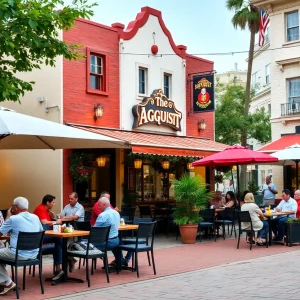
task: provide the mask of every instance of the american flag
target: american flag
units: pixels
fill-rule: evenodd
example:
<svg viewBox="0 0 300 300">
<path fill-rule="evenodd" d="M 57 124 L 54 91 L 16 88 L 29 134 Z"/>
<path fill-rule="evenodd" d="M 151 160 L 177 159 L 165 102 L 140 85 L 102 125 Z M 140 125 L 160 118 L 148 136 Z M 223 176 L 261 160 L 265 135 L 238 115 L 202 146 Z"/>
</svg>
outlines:
<svg viewBox="0 0 300 300">
<path fill-rule="evenodd" d="M 262 47 L 264 45 L 265 41 L 265 34 L 270 21 L 269 16 L 263 9 L 260 9 L 260 17 L 259 34 L 259 46 Z"/>
</svg>

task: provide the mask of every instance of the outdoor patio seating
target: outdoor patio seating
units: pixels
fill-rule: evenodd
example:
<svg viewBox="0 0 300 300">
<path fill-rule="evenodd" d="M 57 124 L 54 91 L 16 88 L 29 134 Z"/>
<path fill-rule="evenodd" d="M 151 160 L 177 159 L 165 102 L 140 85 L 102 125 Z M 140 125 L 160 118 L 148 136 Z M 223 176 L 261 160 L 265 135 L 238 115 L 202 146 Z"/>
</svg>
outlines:
<svg viewBox="0 0 300 300">
<path fill-rule="evenodd" d="M 199 228 L 198 226 L 199 235 L 199 240 L 201 243 L 201 233 L 202 229 L 205 229 L 207 232 L 208 237 L 209 235 L 209 234 L 208 230 L 211 229 L 213 233 L 215 240 L 216 241 L 215 222 L 215 209 L 203 209 L 205 210 L 200 210 L 199 213 L 200 217 L 204 220 L 199 222 Z"/>
<path fill-rule="evenodd" d="M 228 234 L 229 232 L 229 227 L 231 224 L 231 231 L 230 235 L 232 236 L 233 229 L 234 229 L 234 233 L 236 238 L 236 233 L 235 222 L 234 218 L 235 208 L 233 207 L 229 208 L 226 208 L 221 212 L 218 214 L 218 220 L 215 221 L 215 224 L 221 226 L 222 226 L 222 231 L 224 240 L 225 240 L 226 230 L 226 226 L 225 228 L 226 224 L 228 228 Z"/>
<path fill-rule="evenodd" d="M 147 252 L 148 256 L 148 262 L 150 267 L 151 265 L 149 253 L 150 251 L 151 253 L 152 263 L 153 267 L 154 275 L 156 275 L 156 271 L 154 257 L 153 249 L 154 239 L 154 235 L 156 224 L 156 222 L 153 222 L 149 223 L 140 223 L 138 228 L 137 233 L 135 244 L 120 245 L 117 247 L 119 251 L 118 250 L 119 255 L 118 260 L 118 266 L 117 270 L 119 274 L 121 267 L 120 259 L 121 261 L 121 251 L 126 250 L 124 251 L 129 251 L 133 252 L 132 263 L 132 270 L 135 270 L 137 273 L 137 277 L 140 277 L 139 276 L 138 253 L 143 252 Z M 139 241 L 140 239 L 144 239 L 148 242 L 145 244 L 140 244 Z"/>
<path fill-rule="evenodd" d="M 44 230 L 40 232 L 19 232 L 18 237 L 15 259 L 0 259 L 0 263 L 3 264 L 10 265 L 12 272 L 12 279 L 16 284 L 16 296 L 19 300 L 19 284 L 18 271 L 18 267 L 23 267 L 23 290 L 25 290 L 26 268 L 28 266 L 35 265 L 39 265 L 39 277 L 41 289 L 42 294 L 44 294 L 44 289 L 42 277 L 42 250 L 41 252 L 43 238 L 44 234 Z M 19 261 L 18 256 L 19 250 L 25 250 L 27 251 L 34 250 L 39 249 L 38 255 L 37 255 L 36 259 L 20 260 Z"/>
</svg>

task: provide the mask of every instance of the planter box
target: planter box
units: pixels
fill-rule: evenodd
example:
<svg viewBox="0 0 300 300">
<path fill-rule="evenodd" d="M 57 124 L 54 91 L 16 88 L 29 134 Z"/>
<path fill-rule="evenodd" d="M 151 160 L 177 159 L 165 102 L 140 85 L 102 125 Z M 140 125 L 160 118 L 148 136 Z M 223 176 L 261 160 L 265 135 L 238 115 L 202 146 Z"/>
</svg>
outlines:
<svg viewBox="0 0 300 300">
<path fill-rule="evenodd" d="M 300 243 L 300 223 L 287 223 L 286 226 L 287 232 L 287 236 L 286 245 L 291 247 L 293 243 Z"/>
</svg>

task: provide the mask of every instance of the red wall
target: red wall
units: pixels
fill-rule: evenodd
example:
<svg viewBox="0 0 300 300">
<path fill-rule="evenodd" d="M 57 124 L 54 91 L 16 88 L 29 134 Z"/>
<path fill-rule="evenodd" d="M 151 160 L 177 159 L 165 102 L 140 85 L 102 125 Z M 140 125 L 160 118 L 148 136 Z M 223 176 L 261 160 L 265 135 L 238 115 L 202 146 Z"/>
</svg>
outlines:
<svg viewBox="0 0 300 300">
<path fill-rule="evenodd" d="M 72 30 L 63 33 L 63 40 L 68 44 L 73 43 L 83 45 L 82 52 L 86 55 L 86 49 L 89 48 L 107 55 L 108 96 L 101 95 L 97 94 L 87 93 L 87 74 L 86 70 L 87 62 L 86 58 L 75 61 L 71 61 L 64 59 L 63 66 L 63 121 L 71 123 L 84 124 L 112 128 L 120 128 L 119 119 L 120 110 L 119 89 L 119 42 L 117 30 L 109 27 L 85 20 L 77 20 L 75 26 Z M 72 152 L 69 150 L 64 150 L 63 161 L 63 205 L 68 204 L 68 197 L 73 188 L 72 179 L 69 172 L 68 154 Z M 100 103 L 104 108 L 103 117 L 96 121 L 93 119 L 94 113 L 94 105 Z"/>
<path fill-rule="evenodd" d="M 192 76 L 188 76 L 188 74 L 207 71 L 212 71 L 214 67 L 214 62 L 206 60 L 188 55 L 186 57 L 186 74 L 188 82 L 186 89 L 186 106 L 187 110 L 186 127 L 187 128 L 186 135 L 189 136 L 193 136 L 197 137 L 208 138 L 214 141 L 214 112 L 198 113 L 193 113 L 192 98 Z M 198 127 L 197 125 L 199 120 L 204 119 L 206 123 L 206 129 L 202 131 L 198 132 Z"/>
</svg>

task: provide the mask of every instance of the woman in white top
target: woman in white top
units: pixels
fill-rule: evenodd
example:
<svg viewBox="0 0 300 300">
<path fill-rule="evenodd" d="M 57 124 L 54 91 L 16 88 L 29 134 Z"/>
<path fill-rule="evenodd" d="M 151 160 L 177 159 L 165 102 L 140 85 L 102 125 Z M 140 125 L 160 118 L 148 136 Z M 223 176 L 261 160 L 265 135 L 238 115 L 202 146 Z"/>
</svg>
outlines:
<svg viewBox="0 0 300 300">
<path fill-rule="evenodd" d="M 254 231 L 258 231 L 257 240 L 257 245 L 261 245 L 265 244 L 266 240 L 266 236 L 268 232 L 268 223 L 265 219 L 263 214 L 259 207 L 254 202 L 254 197 L 252 193 L 247 193 L 244 198 L 244 203 L 241 208 L 241 211 L 249 211 L 252 222 L 252 226 Z M 248 223 L 242 222 L 241 225 L 242 229 L 251 229 L 251 227 L 250 223 Z M 249 241 L 252 242 L 254 241 Z"/>
</svg>

